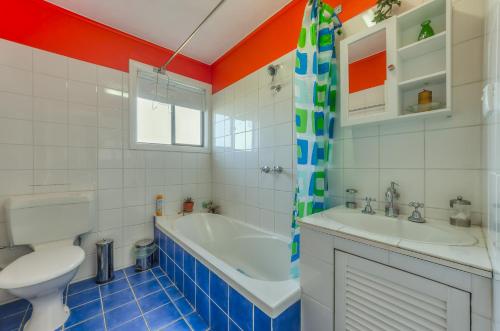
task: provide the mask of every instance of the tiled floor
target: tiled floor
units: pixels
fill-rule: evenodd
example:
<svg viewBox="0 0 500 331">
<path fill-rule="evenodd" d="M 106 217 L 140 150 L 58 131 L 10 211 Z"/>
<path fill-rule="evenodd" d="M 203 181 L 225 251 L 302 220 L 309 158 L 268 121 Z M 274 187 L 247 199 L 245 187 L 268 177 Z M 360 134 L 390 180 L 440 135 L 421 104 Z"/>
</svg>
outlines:
<svg viewBox="0 0 500 331">
<path fill-rule="evenodd" d="M 86 280 L 70 285 L 66 298 L 67 305 L 71 308 L 71 314 L 62 330 L 72 331 L 125 330 L 139 331 L 146 330 L 190 331 L 207 330 L 208 326 L 199 314 L 195 312 L 193 308 L 161 269 L 157 267 L 152 270 L 138 273 L 132 267 L 115 272 L 115 278 L 113 282 L 98 286 L 93 279 Z M 0 307 L 0 331 L 20 330 L 22 325 L 28 320 L 31 313 L 31 309 L 26 301 L 19 300 Z"/>
</svg>

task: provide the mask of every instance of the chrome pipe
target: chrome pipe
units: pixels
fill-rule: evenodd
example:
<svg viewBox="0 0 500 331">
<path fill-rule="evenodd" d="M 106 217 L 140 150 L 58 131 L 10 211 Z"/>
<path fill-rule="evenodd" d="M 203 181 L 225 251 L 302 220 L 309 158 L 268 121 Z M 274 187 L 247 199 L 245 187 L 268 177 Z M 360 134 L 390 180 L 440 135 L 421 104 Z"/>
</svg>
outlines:
<svg viewBox="0 0 500 331">
<path fill-rule="evenodd" d="M 158 72 L 161 73 L 165 73 L 166 69 L 171 63 L 174 59 L 197 33 L 205 22 L 212 16 L 215 12 L 226 0 L 221 0 L 210 12 L 202 21 L 196 28 L 188 37 L 177 49 L 170 57 L 162 66 L 158 68 Z"/>
</svg>

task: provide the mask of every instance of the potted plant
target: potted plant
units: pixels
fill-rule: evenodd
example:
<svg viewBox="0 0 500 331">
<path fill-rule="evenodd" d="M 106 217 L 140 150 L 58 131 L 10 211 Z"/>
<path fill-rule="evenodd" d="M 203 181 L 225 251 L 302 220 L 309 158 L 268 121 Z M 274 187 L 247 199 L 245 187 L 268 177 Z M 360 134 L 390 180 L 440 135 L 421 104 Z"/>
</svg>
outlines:
<svg viewBox="0 0 500 331">
<path fill-rule="evenodd" d="M 193 212 L 194 202 L 191 197 L 188 197 L 184 200 L 183 205 L 183 212 L 189 212 L 187 213 Z"/>
<path fill-rule="evenodd" d="M 373 22 L 377 23 L 381 22 L 386 19 L 390 18 L 392 15 L 392 10 L 393 6 L 397 5 L 399 8 L 401 5 L 401 0 L 377 0 L 377 7 L 374 13 L 374 15 Z"/>
</svg>

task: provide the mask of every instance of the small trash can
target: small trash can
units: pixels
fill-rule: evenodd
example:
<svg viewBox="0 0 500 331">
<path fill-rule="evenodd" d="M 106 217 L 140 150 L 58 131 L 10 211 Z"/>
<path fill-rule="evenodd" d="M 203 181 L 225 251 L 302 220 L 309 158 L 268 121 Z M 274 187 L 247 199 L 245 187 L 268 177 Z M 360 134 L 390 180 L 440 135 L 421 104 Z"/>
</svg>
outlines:
<svg viewBox="0 0 500 331">
<path fill-rule="evenodd" d="M 154 254 L 158 246 L 155 244 L 153 239 L 143 239 L 135 243 L 135 254 L 136 260 L 135 271 L 144 271 L 149 269 L 153 266 Z"/>
<path fill-rule="evenodd" d="M 113 239 L 102 239 L 96 243 L 97 249 L 97 268 L 96 283 L 101 284 L 109 282 L 114 279 L 113 253 Z"/>
</svg>

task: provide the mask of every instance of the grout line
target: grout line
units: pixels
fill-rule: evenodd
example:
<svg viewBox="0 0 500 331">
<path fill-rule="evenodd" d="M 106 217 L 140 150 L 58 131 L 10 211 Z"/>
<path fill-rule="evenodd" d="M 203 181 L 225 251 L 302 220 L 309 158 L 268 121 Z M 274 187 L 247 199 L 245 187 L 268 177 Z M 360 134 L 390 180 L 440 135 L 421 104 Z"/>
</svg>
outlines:
<svg viewBox="0 0 500 331">
<path fill-rule="evenodd" d="M 107 326 L 105 314 L 104 309 L 103 299 L 100 286 L 98 286 L 99 298 L 100 296 L 101 311 L 102 313 L 104 326 L 105 330 L 107 330 Z"/>
<path fill-rule="evenodd" d="M 125 278 L 125 279 L 129 285 L 136 304 L 138 306 L 140 313 L 141 311 L 141 316 L 143 320 L 146 325 L 147 329 L 150 330 L 150 328 L 145 318 L 144 317 L 144 312 L 143 312 L 141 307 L 140 306 L 139 301 L 137 298 L 133 289 L 133 287 L 128 279 L 128 276 L 126 272 L 124 272 Z M 151 272 L 153 275 L 154 277 L 154 273 Z M 139 285 L 141 284 L 137 284 L 135 285 Z M 122 325 L 125 324 L 124 322 Z M 145 283 L 144 281 L 143 283 Z M 161 287 L 161 284 L 160 285 Z"/>
</svg>

